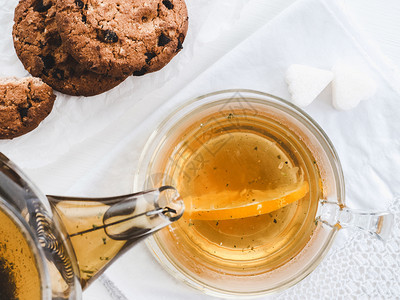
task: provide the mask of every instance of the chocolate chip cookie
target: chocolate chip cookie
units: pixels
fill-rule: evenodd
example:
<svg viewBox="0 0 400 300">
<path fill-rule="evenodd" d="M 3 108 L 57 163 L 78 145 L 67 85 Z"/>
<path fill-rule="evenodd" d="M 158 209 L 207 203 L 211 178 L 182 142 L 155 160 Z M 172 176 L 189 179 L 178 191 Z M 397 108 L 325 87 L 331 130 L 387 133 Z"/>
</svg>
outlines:
<svg viewBox="0 0 400 300">
<path fill-rule="evenodd" d="M 42 120 L 46 118 L 51 111 L 56 97 L 53 92 L 52 88 L 46 84 L 39 78 L 28 77 L 23 79 L 11 78 L 0 78 L 0 139 L 10 139 L 24 134 L 36 128 Z"/>
<path fill-rule="evenodd" d="M 17 54 L 26 69 L 34 76 L 40 77 L 44 81 L 55 89 L 63 93 L 71 95 L 77 95 L 90 96 L 102 93 L 116 86 L 124 80 L 126 76 L 116 77 L 118 78 L 98 74 L 87 70 L 70 55 L 68 53 L 62 43 L 61 38 L 58 32 L 55 18 L 56 14 L 56 9 L 55 0 L 21 0 L 15 10 L 13 31 L 14 45 Z"/>
<path fill-rule="evenodd" d="M 164 66 L 181 50 L 188 26 L 188 16 L 185 2 L 181 0 L 57 0 L 57 11 L 56 18 L 58 27 L 62 40 L 70 54 L 80 63 L 95 72 L 113 76 L 140 75 L 159 70 Z"/>
</svg>

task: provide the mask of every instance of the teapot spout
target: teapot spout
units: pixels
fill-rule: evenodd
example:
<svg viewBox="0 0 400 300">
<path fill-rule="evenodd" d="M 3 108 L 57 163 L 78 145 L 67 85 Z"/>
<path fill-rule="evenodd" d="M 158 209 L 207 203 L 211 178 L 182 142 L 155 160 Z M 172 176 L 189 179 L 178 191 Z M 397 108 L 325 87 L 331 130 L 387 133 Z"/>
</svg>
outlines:
<svg viewBox="0 0 400 300">
<path fill-rule="evenodd" d="M 116 258 L 141 240 L 177 220 L 181 217 L 184 211 L 184 204 L 177 190 L 170 186 L 162 186 L 160 188 L 127 195 L 105 198 L 78 198 L 54 196 L 47 196 L 54 212 L 59 218 L 65 228 L 66 234 L 76 255 L 77 263 L 79 267 L 82 287 L 86 287 L 88 283 L 102 273 Z"/>
<path fill-rule="evenodd" d="M 169 223 L 176 221 L 182 216 L 185 209 L 184 203 L 179 193 L 174 187 L 170 186 L 163 186 L 154 191 L 154 208 L 146 212 L 147 216 L 155 215 L 159 215 L 164 217 L 168 219 Z M 166 227 L 169 224 L 165 224 Z"/>
<path fill-rule="evenodd" d="M 103 217 L 103 224 L 106 234 L 111 238 L 115 240 L 128 240 L 135 239 L 147 236 L 167 226 L 181 217 L 184 211 L 184 204 L 177 190 L 170 186 L 163 186 L 157 189 L 119 197 L 116 203 L 112 204 Z"/>
</svg>

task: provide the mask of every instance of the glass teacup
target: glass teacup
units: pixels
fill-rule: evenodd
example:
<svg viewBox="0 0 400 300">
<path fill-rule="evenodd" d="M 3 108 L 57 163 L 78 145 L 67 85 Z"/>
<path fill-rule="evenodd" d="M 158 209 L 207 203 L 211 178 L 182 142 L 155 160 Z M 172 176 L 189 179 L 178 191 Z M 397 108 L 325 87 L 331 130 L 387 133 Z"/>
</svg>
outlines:
<svg viewBox="0 0 400 300">
<path fill-rule="evenodd" d="M 347 227 L 355 227 L 369 232 L 379 239 L 387 238 L 392 227 L 393 215 L 386 212 L 368 212 L 352 210 L 345 205 L 344 180 L 340 163 L 332 144 L 320 127 L 305 113 L 287 101 L 268 94 L 249 90 L 229 90 L 212 93 L 195 99 L 172 112 L 152 134 L 143 150 L 136 176 L 135 189 L 161 185 L 173 185 L 179 190 L 187 210 L 180 220 L 148 239 L 148 244 L 157 260 L 176 278 L 208 294 L 225 297 L 234 296 L 248 297 L 280 291 L 297 283 L 313 271 L 329 250 L 338 231 Z"/>
<path fill-rule="evenodd" d="M 65 299 L 81 299 L 82 290 L 124 252 L 141 240 L 181 217 L 184 207 L 176 190 L 168 186 L 128 195 L 106 198 L 76 198 L 53 196 L 44 196 L 15 165 L 0 153 L 0 299 L 34 300 Z"/>
</svg>

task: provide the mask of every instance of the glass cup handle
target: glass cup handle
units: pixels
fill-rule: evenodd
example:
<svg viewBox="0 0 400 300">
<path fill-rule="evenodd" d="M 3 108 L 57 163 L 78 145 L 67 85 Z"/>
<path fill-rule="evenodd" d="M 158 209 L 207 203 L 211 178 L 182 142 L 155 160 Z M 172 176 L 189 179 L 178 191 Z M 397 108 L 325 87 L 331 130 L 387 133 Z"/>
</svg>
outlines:
<svg viewBox="0 0 400 300">
<path fill-rule="evenodd" d="M 356 228 L 367 232 L 380 240 L 384 241 L 388 239 L 390 236 L 394 220 L 394 215 L 389 212 L 371 212 L 351 209 L 347 207 L 334 202 L 321 201 L 319 206 L 316 220 L 333 228 L 334 227 L 339 229 L 344 228 Z"/>
</svg>

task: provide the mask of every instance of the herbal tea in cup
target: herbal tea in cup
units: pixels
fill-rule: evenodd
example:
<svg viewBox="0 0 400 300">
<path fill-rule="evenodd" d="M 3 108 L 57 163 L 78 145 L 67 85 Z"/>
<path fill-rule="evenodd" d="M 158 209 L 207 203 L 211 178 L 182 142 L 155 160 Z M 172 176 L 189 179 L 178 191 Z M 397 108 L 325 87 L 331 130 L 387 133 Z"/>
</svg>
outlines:
<svg viewBox="0 0 400 300">
<path fill-rule="evenodd" d="M 335 233 L 339 228 L 339 216 L 345 207 L 342 174 L 336 155 L 329 141 L 316 124 L 307 116 L 285 101 L 263 93 L 242 90 L 218 92 L 198 98 L 178 109 L 166 119 L 152 136 L 143 152 L 137 178 L 150 186 L 164 184 L 174 185 L 182 196 L 186 209 L 181 219 L 158 233 L 150 241 L 150 246 L 161 263 L 176 277 L 208 293 L 220 296 L 235 295 L 249 296 L 271 292 L 291 285 L 303 278 L 313 269 L 327 251 Z M 390 216 L 386 218 L 386 227 L 390 227 Z M 376 233 L 376 228 L 372 226 L 369 230 Z"/>
</svg>

